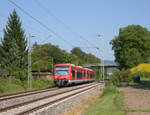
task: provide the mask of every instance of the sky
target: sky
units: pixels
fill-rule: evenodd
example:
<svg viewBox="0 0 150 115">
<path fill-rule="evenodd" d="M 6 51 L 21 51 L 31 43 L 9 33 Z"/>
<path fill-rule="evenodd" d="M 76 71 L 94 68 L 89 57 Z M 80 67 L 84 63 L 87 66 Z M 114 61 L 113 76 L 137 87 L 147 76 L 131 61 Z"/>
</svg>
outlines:
<svg viewBox="0 0 150 115">
<path fill-rule="evenodd" d="M 39 22 L 34 20 L 21 10 L 18 8 L 8 0 L 0 0 L 0 37 L 3 38 L 3 30 L 6 26 L 9 14 L 15 9 L 20 17 L 22 23 L 22 27 L 25 31 L 26 37 L 30 34 L 37 37 L 31 38 L 31 44 L 36 42 L 39 44 L 51 43 L 52 44 L 57 45 L 62 49 L 67 50 L 65 51 L 70 52 L 73 47 L 80 47 L 84 52 L 91 53 L 100 58 L 102 58 L 102 46 L 103 42 L 102 41 L 102 37 L 97 37 L 103 33 L 104 33 L 104 60 L 115 60 L 114 53 L 110 44 L 109 44 L 112 39 L 119 34 L 119 28 L 125 27 L 132 24 L 138 24 L 150 30 L 150 0 L 11 0 L 31 16 Z M 101 50 L 96 50 L 98 46 Z"/>
</svg>

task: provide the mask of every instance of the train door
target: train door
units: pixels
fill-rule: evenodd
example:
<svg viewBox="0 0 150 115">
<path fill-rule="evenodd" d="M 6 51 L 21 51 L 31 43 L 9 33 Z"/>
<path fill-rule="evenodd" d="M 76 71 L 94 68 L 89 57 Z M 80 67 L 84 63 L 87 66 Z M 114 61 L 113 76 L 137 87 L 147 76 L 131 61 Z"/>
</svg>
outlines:
<svg viewBox="0 0 150 115">
<path fill-rule="evenodd" d="M 82 79 L 84 80 L 85 79 L 84 76 L 84 72 L 82 72 Z"/>
<path fill-rule="evenodd" d="M 75 70 L 75 80 L 77 80 L 77 70 Z"/>
<path fill-rule="evenodd" d="M 75 80 L 75 70 L 71 70 L 71 80 Z"/>
</svg>

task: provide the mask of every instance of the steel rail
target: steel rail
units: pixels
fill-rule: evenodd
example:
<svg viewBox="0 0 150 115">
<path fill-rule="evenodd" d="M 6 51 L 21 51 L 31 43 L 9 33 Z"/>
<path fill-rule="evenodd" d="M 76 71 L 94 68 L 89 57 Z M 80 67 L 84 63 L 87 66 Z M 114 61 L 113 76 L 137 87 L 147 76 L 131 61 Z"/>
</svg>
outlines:
<svg viewBox="0 0 150 115">
<path fill-rule="evenodd" d="M 88 84 L 88 85 L 80 87 L 79 87 L 72 89 L 67 90 L 62 92 L 51 94 L 44 97 L 39 98 L 29 101 L 17 104 L 13 105 L 3 108 L 0 109 L 0 113 L 5 111 L 13 109 L 19 107 L 29 104 L 39 101 L 45 99 L 56 96 L 62 94 L 69 92 L 74 91 L 78 89 L 86 87 L 91 85 L 92 84 Z"/>
<path fill-rule="evenodd" d="M 4 97 L 1 99 L 0 100 L 1 101 L 10 100 L 8 99 L 13 99 L 26 96 L 37 94 L 46 92 L 51 91 L 57 90 L 59 88 L 53 88 L 51 89 L 45 89 L 41 90 L 31 91 L 31 93 L 29 92 L 20 93 L 16 95 L 10 95 L 10 97 Z"/>
<path fill-rule="evenodd" d="M 19 92 L 6 94 L 0 95 L 0 98 L 11 96 L 14 96 L 20 94 L 33 92 L 38 91 L 40 91 L 48 89 L 50 88 L 44 88 L 45 89 L 39 89 L 31 90 L 21 91 Z M 53 87 L 49 87 L 51 88 L 55 88 Z"/>
<path fill-rule="evenodd" d="M 68 98 L 75 95 L 83 92 L 93 88 L 97 86 L 98 85 L 100 84 L 98 84 L 96 85 L 86 89 L 84 89 L 75 93 L 68 95 L 58 99 L 44 104 L 37 107 L 35 107 L 29 110 L 16 114 L 17 115 L 26 115 L 35 111 L 43 108 L 51 105 L 58 102 Z"/>
</svg>

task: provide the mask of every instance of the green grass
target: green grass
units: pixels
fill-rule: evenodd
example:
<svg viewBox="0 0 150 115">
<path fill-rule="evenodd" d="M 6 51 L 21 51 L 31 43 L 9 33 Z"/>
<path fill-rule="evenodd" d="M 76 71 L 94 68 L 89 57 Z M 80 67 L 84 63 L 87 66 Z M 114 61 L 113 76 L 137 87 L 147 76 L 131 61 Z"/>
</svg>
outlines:
<svg viewBox="0 0 150 115">
<path fill-rule="evenodd" d="M 128 110 L 123 108 L 123 102 L 124 94 L 121 92 L 117 91 L 117 87 L 114 85 L 113 84 L 112 86 L 113 80 L 111 80 L 112 83 L 109 83 L 106 87 L 106 89 L 105 89 L 103 94 L 102 95 L 97 101 L 95 104 L 93 104 L 91 108 L 87 111 L 86 112 L 84 115 L 124 115 L 128 112 L 150 112 L 149 108 L 148 110 Z M 139 83 L 130 82 L 129 85 L 134 86 L 143 86 L 140 88 L 150 88 L 150 78 L 146 77 L 148 78 L 141 78 L 141 82 Z"/>
<path fill-rule="evenodd" d="M 16 92 L 23 91 L 24 89 L 24 87 L 19 84 L 21 82 L 17 83 L 19 82 L 16 83 L 17 80 L 12 80 L 12 83 L 7 83 L 9 82 L 5 79 L 0 79 L 0 94 L 4 94 Z"/>
<path fill-rule="evenodd" d="M 92 105 L 92 107 L 84 114 L 87 115 L 125 115 L 126 112 L 122 109 L 123 105 L 123 95 L 122 93 L 117 91 L 116 86 L 115 86 L 111 84 L 104 90 L 104 93 L 102 95 L 94 105 Z"/>
<path fill-rule="evenodd" d="M 33 81 L 33 88 L 35 89 L 39 89 L 46 88 L 54 86 L 54 82 L 51 80 L 41 79 L 37 79 Z"/>
<path fill-rule="evenodd" d="M 10 83 L 9 83 L 7 79 L 3 78 L 1 78 L 0 81 L 0 95 L 5 94 L 13 93 L 27 90 L 27 81 L 22 81 L 18 79 L 12 79 Z M 32 81 L 33 90 L 35 89 L 39 89 L 48 88 L 54 86 L 54 84 L 52 80 L 49 80 L 40 78 Z"/>
</svg>

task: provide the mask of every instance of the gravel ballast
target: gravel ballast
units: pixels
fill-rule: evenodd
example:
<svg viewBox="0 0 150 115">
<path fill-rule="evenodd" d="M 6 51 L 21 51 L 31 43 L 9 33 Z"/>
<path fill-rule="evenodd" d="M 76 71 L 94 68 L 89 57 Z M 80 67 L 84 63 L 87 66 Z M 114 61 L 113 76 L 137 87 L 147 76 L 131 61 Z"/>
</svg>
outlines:
<svg viewBox="0 0 150 115">
<path fill-rule="evenodd" d="M 81 93 L 75 95 L 63 100 L 52 105 L 41 109 L 36 111 L 30 114 L 32 115 L 36 115 L 34 114 L 39 115 L 62 115 L 69 110 L 74 107 L 89 99 L 89 98 L 97 95 L 100 91 L 104 89 L 104 84 L 99 84 L 101 85 L 98 85 L 95 87 L 87 91 L 85 91 Z"/>
</svg>

